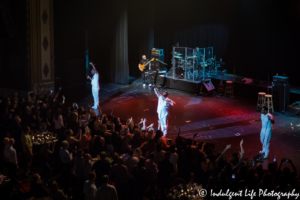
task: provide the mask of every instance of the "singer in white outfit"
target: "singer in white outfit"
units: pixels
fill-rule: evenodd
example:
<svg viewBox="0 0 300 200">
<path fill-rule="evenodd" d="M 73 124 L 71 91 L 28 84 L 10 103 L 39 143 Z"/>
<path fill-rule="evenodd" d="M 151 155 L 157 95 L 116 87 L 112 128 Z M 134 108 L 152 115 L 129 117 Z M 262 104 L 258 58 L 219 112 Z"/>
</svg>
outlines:
<svg viewBox="0 0 300 200">
<path fill-rule="evenodd" d="M 168 123 L 169 105 L 170 105 L 174 106 L 176 103 L 170 99 L 168 97 L 168 92 L 166 91 L 164 91 L 162 95 L 160 94 L 155 86 L 153 84 L 154 90 L 157 96 L 159 101 L 158 102 L 157 112 L 161 127 L 161 130 L 163 133 L 165 137 L 167 135 Z"/>
<path fill-rule="evenodd" d="M 271 138 L 272 130 L 272 124 L 276 123 L 275 122 L 273 116 L 268 112 L 268 108 L 267 107 L 263 107 L 261 111 L 261 118 L 253 121 L 261 121 L 262 123 L 262 128 L 260 134 L 260 138 L 262 145 L 262 151 L 258 152 L 261 154 L 264 154 L 264 158 L 267 158 L 269 154 L 269 143 Z"/>
<path fill-rule="evenodd" d="M 86 78 L 91 80 L 92 89 L 92 93 L 94 100 L 94 106 L 91 108 L 96 109 L 97 109 L 97 107 L 99 103 L 99 92 L 100 88 L 99 83 L 99 74 L 96 69 L 94 64 L 91 62 L 88 64 L 92 65 L 93 68 L 91 72 L 93 75 L 93 77 L 87 76 L 88 77 Z"/>
</svg>

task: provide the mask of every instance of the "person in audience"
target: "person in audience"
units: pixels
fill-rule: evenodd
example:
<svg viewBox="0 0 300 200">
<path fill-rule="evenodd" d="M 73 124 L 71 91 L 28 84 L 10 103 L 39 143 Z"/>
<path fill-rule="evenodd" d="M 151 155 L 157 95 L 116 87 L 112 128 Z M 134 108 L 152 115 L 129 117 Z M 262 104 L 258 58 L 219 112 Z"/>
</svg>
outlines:
<svg viewBox="0 0 300 200">
<path fill-rule="evenodd" d="M 158 170 L 157 178 L 158 186 L 160 190 L 161 196 L 162 198 L 166 198 L 166 192 L 168 192 L 171 187 L 172 179 L 172 175 L 174 171 L 174 169 L 173 165 L 169 160 L 171 156 L 171 154 L 168 150 L 165 154 L 165 156 L 164 160 L 159 162 L 157 167 L 159 171 Z"/>
<path fill-rule="evenodd" d="M 30 133 L 31 130 L 30 129 L 28 125 L 24 126 L 23 132 L 21 138 L 22 145 L 23 147 L 23 152 L 25 157 L 26 165 L 25 163 L 24 175 L 28 177 L 28 176 L 32 162 L 33 155 L 32 148 L 33 147 L 32 140 Z"/>
<path fill-rule="evenodd" d="M 79 142 L 79 149 L 81 149 L 85 152 L 83 153 L 88 153 L 89 151 L 89 145 L 92 139 L 91 134 L 91 133 L 88 127 L 85 128 L 85 132 L 82 136 L 80 141 Z"/>
<path fill-rule="evenodd" d="M 145 167 L 148 174 L 148 178 L 150 185 L 149 199 L 151 199 L 153 198 L 153 194 L 157 179 L 157 166 L 155 162 L 155 156 L 154 152 L 153 152 L 149 154 L 148 158 L 145 162 Z"/>
<path fill-rule="evenodd" d="M 133 174 L 132 172 L 133 179 L 134 191 L 136 191 L 135 194 L 136 199 L 143 199 L 144 194 L 149 184 L 149 179 L 147 171 L 145 167 L 145 159 L 141 157 L 139 160 L 139 162 L 133 169 Z"/>
<path fill-rule="evenodd" d="M 14 119 L 14 122 L 12 132 L 12 136 L 15 140 L 15 148 L 17 152 L 21 152 L 22 151 L 22 147 L 21 138 L 23 128 L 22 127 L 22 121 L 19 115 L 16 115 Z"/>
<path fill-rule="evenodd" d="M 135 131 L 134 129 L 134 135 L 129 142 L 130 146 L 131 144 L 132 149 L 135 149 L 141 146 L 142 142 L 142 138 L 141 133 L 140 131 L 136 129 Z"/>
<path fill-rule="evenodd" d="M 142 150 L 141 152 L 140 148 L 136 148 L 134 151 L 134 152 L 133 156 L 139 159 L 139 160 L 144 157 L 142 155 Z"/>
<path fill-rule="evenodd" d="M 30 185 L 30 192 L 32 196 L 37 199 L 40 198 L 48 197 L 49 196 L 48 192 L 44 186 L 41 180 L 41 178 L 39 174 L 37 173 L 36 172 L 33 176 L 32 181 Z"/>
<path fill-rule="evenodd" d="M 63 118 L 62 113 L 62 109 L 60 108 L 58 108 L 55 113 L 54 117 L 53 118 L 54 128 L 56 133 L 61 133 L 62 128 L 64 128 Z"/>
<path fill-rule="evenodd" d="M 173 169 L 173 174 L 176 176 L 178 172 L 177 163 L 178 165 L 178 154 L 176 152 L 176 148 L 174 144 L 173 143 L 170 147 L 170 154 L 171 152 L 169 161 L 173 164 L 173 165 L 174 171 Z"/>
<path fill-rule="evenodd" d="M 83 163 L 84 165 L 84 156 L 83 158 L 84 153 L 82 149 L 78 149 L 77 151 L 75 163 L 74 164 L 76 177 L 78 178 L 79 182 L 80 182 L 84 183 L 85 179 L 84 170 Z"/>
<path fill-rule="evenodd" d="M 63 190 L 60 190 L 58 185 L 56 181 L 52 181 L 49 185 L 48 187 L 49 191 L 50 198 L 53 200 L 69 200 L 68 196 L 65 194 L 64 194 Z"/>
<path fill-rule="evenodd" d="M 97 189 L 96 184 L 95 186 L 96 174 L 94 172 L 90 172 L 88 175 L 88 179 L 84 184 L 83 193 L 84 191 L 85 200 L 94 200 L 96 195 Z"/>
<path fill-rule="evenodd" d="M 90 154 L 84 154 L 83 161 L 83 166 L 85 179 L 88 179 L 88 174 L 92 172 L 92 165 L 93 167 L 92 162 L 92 158 Z"/>
<path fill-rule="evenodd" d="M 4 149 L 4 160 L 5 160 L 7 164 L 7 168 L 9 171 L 9 176 L 12 178 L 14 178 L 16 175 L 18 167 L 19 169 L 18 164 L 17 153 L 13 146 L 15 142 L 14 138 L 10 138 L 8 142 L 8 144 Z M 6 144 L 6 141 L 8 138 L 5 141 Z"/>
<path fill-rule="evenodd" d="M 159 130 L 156 132 L 155 139 L 155 141 L 158 147 L 159 146 L 160 146 L 164 149 L 166 149 L 170 147 L 171 146 L 167 143 L 167 139 L 162 137 L 163 136 L 163 132 Z"/>
<path fill-rule="evenodd" d="M 70 153 L 68 149 L 69 147 L 69 143 L 65 140 L 63 141 L 62 142 L 62 146 L 59 151 L 59 154 L 62 165 L 62 175 L 64 175 L 66 179 L 67 178 L 70 176 L 70 175 L 72 167 L 72 162 L 73 158 L 72 153 Z"/>
<path fill-rule="evenodd" d="M 47 182 L 50 176 L 51 172 L 51 168 L 48 162 L 48 157 L 54 153 L 54 151 L 56 143 L 52 143 L 52 148 L 50 151 L 50 142 L 45 142 L 45 143 L 42 147 L 39 152 L 40 155 L 39 160 L 42 167 L 42 174 L 41 172 L 44 182 Z"/>
<path fill-rule="evenodd" d="M 109 178 L 107 175 L 103 175 L 102 179 L 103 181 L 103 183 L 99 189 L 97 190 L 95 200 L 101 200 L 105 199 L 114 200 L 118 200 L 118 196 L 116 188 L 113 186 L 108 184 Z"/>
<path fill-rule="evenodd" d="M 76 136 L 73 136 L 73 132 L 72 129 L 68 129 L 65 131 L 66 139 L 67 143 L 68 141 L 69 147 L 70 152 L 73 152 L 75 150 L 75 146 L 78 144 L 81 139 L 82 135 L 81 130 L 79 132 L 78 131 Z M 79 139 L 76 138 L 80 137 L 79 138 Z"/>
<path fill-rule="evenodd" d="M 138 164 L 139 160 L 138 158 L 133 156 L 133 150 L 131 149 L 130 148 L 128 152 L 129 156 L 125 161 L 125 164 L 127 167 L 130 174 L 132 175 L 132 171 L 133 167 L 134 167 Z"/>
<path fill-rule="evenodd" d="M 164 160 L 166 151 L 162 150 L 162 149 L 161 145 L 157 145 L 156 148 L 156 153 L 155 151 L 156 157 L 156 163 L 158 163 L 163 160 Z"/>
<path fill-rule="evenodd" d="M 118 158 L 118 163 L 114 165 L 113 166 L 111 172 L 111 180 L 113 180 L 115 184 L 116 189 L 118 193 L 119 199 L 123 199 L 124 196 L 126 192 L 126 181 L 129 179 L 130 175 L 127 168 L 124 164 L 123 158 L 121 157 Z"/>
<path fill-rule="evenodd" d="M 109 162 L 106 158 L 106 152 L 104 151 L 103 150 L 100 154 L 100 160 L 97 160 L 94 164 L 92 168 L 93 171 L 94 169 L 97 177 L 95 183 L 97 187 L 100 187 L 102 184 L 104 180 L 102 180 L 103 175 L 109 175 L 110 173 L 111 167 Z"/>
</svg>

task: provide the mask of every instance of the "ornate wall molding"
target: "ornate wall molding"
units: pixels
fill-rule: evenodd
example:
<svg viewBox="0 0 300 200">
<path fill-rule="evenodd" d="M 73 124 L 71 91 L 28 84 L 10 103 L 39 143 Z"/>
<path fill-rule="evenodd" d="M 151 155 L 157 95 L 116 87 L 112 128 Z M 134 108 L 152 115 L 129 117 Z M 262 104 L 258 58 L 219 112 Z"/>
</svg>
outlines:
<svg viewBox="0 0 300 200">
<path fill-rule="evenodd" d="M 48 51 L 47 50 L 49 43 L 47 37 L 45 36 L 43 40 L 42 46 L 43 44 L 44 51 Z"/>
<path fill-rule="evenodd" d="M 54 90 L 55 84 L 54 82 L 49 82 L 47 83 L 34 84 L 33 87 L 33 92 L 35 92 L 39 94 L 48 94 L 50 90 Z"/>
<path fill-rule="evenodd" d="M 48 17 L 48 15 L 46 9 L 45 8 L 42 15 L 42 19 L 44 23 L 45 24 L 46 24 Z"/>
<path fill-rule="evenodd" d="M 50 0 L 41 0 L 40 3 L 39 9 L 40 13 L 40 31 L 41 51 L 41 61 L 40 65 L 42 74 L 40 73 L 42 77 L 41 80 L 44 81 L 50 81 L 53 77 L 52 71 L 51 66 L 52 68 L 51 61 L 51 50 L 49 45 L 52 41 L 51 40 L 51 33 L 50 20 L 48 20 L 48 18 L 50 14 Z"/>
</svg>

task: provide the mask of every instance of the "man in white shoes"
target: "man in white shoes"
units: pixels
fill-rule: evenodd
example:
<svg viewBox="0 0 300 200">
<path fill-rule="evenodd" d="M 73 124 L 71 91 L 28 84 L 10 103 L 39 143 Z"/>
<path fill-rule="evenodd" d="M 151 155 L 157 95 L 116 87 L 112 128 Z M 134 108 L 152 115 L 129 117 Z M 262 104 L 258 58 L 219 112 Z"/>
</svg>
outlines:
<svg viewBox="0 0 300 200">
<path fill-rule="evenodd" d="M 149 80 L 149 76 L 148 71 L 151 70 L 151 61 L 150 63 L 149 59 L 146 58 L 146 55 L 144 55 L 143 54 L 142 59 L 139 64 L 139 68 L 142 73 L 143 86 L 145 87 Z M 151 84 L 148 85 L 151 86 Z"/>
<path fill-rule="evenodd" d="M 163 133 L 165 137 L 167 135 L 168 121 L 169 105 L 173 105 L 172 106 L 176 105 L 176 103 L 170 99 L 168 97 L 168 92 L 166 91 L 163 92 L 163 94 L 160 94 L 155 86 L 155 84 L 153 84 L 154 90 L 159 100 L 158 103 L 157 111 L 161 127 L 161 130 Z"/>
<path fill-rule="evenodd" d="M 261 111 L 261 118 L 256 120 L 251 121 L 249 122 L 260 121 L 262 122 L 262 128 L 260 134 L 260 138 L 262 145 L 262 151 L 258 152 L 261 154 L 265 154 L 263 158 L 267 158 L 269 154 L 269 143 L 271 138 L 272 128 L 272 124 L 276 123 L 275 122 L 273 116 L 268 112 L 268 108 L 265 106 L 264 106 Z"/>
<path fill-rule="evenodd" d="M 91 80 L 92 89 L 92 93 L 94 100 L 94 106 L 91 108 L 96 109 L 97 109 L 97 107 L 99 103 L 99 92 L 100 88 L 99 83 L 99 75 L 96 69 L 94 64 L 91 62 L 88 64 L 92 65 L 93 68 L 91 72 L 93 75 L 93 77 L 87 76 L 87 79 Z"/>
</svg>

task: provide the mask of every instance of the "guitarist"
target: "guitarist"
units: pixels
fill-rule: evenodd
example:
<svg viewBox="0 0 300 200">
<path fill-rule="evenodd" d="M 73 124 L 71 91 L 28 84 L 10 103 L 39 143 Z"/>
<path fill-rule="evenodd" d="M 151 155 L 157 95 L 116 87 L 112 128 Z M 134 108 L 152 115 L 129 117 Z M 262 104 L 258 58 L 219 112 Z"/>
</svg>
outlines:
<svg viewBox="0 0 300 200">
<path fill-rule="evenodd" d="M 148 71 L 151 70 L 151 62 L 145 66 L 144 65 L 149 62 L 149 59 L 146 58 L 146 55 L 144 55 L 143 54 L 142 59 L 139 64 L 139 68 L 142 73 L 143 86 L 146 86 L 146 83 L 147 85 L 148 83 L 150 87 L 151 85 L 151 83 L 149 84 L 149 77 L 147 74 Z M 145 67 L 145 69 L 142 69 L 142 67 Z"/>
</svg>

